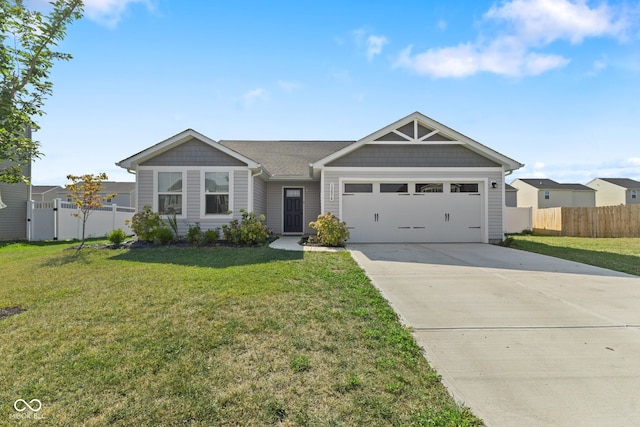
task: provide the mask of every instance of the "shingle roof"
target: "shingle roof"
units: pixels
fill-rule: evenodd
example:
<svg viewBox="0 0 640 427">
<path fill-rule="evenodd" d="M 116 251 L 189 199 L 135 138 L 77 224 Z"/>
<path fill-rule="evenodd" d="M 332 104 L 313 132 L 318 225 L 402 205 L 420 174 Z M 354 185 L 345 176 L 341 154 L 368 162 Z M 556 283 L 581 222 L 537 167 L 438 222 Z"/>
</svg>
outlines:
<svg viewBox="0 0 640 427">
<path fill-rule="evenodd" d="M 60 186 L 50 185 L 34 185 L 30 188 L 32 188 L 32 194 L 41 194 L 52 190 L 61 188 Z"/>
<path fill-rule="evenodd" d="M 309 164 L 319 160 L 353 143 L 355 141 L 261 141 L 221 140 L 220 144 L 260 164 L 274 177 L 296 176 L 309 177 Z"/>
<path fill-rule="evenodd" d="M 541 178 L 539 179 L 520 179 L 520 181 L 524 182 L 536 188 L 544 190 L 562 190 L 585 191 L 595 191 L 595 190 L 582 184 L 572 183 L 559 183 L 550 179 L 545 179 Z"/>
<path fill-rule="evenodd" d="M 632 179 L 624 178 L 598 178 L 602 180 L 610 183 L 627 189 L 634 188 L 640 188 L 640 182 L 636 181 Z"/>
</svg>

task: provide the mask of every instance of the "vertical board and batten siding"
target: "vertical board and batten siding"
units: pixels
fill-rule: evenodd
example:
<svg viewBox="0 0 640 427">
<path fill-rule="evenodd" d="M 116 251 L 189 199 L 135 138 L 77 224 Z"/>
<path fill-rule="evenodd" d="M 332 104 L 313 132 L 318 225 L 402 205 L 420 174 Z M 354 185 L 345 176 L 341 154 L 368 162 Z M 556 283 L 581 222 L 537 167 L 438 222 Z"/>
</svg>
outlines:
<svg viewBox="0 0 640 427">
<path fill-rule="evenodd" d="M 323 173 L 324 184 L 323 189 L 323 211 L 341 215 L 340 201 L 342 192 L 341 183 L 350 179 L 367 179 L 373 181 L 378 181 L 387 179 L 395 181 L 404 179 L 409 180 L 432 180 L 453 181 L 458 180 L 483 181 L 485 186 L 481 193 L 486 196 L 487 205 L 482 213 L 484 222 L 484 211 L 489 216 L 486 218 L 488 241 L 502 241 L 504 237 L 503 226 L 503 209 L 502 170 L 487 171 L 485 167 L 482 172 L 467 168 L 457 170 L 437 171 L 431 171 L 427 168 L 408 171 L 388 170 L 379 169 L 375 170 L 357 170 L 357 168 L 347 171 L 342 168 L 338 169 L 327 167 Z M 490 188 L 489 182 L 495 181 L 499 184 L 496 189 Z M 331 188 L 333 184 L 333 200 L 331 200 Z"/>
<path fill-rule="evenodd" d="M 315 234 L 315 231 L 308 226 L 309 222 L 315 221 L 320 213 L 320 182 L 316 181 L 271 181 L 267 183 L 267 198 L 269 202 L 266 215 L 267 221 L 267 225 L 275 234 L 281 234 L 283 227 L 283 188 L 304 187 L 303 200 L 303 223 L 304 225 L 303 234 Z"/>
</svg>

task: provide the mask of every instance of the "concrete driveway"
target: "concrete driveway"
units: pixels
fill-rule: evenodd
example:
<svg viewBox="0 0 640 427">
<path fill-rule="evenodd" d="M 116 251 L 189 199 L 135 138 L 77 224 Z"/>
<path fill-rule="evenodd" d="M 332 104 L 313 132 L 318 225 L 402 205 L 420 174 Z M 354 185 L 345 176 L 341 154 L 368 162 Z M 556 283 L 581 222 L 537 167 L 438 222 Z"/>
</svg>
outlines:
<svg viewBox="0 0 640 427">
<path fill-rule="evenodd" d="M 414 333 L 431 365 L 442 375 L 444 383 L 457 400 L 467 406 L 489 426 L 634 426 L 640 424 L 640 278 L 564 260 L 486 244 L 348 244 L 353 256 Z"/>
</svg>

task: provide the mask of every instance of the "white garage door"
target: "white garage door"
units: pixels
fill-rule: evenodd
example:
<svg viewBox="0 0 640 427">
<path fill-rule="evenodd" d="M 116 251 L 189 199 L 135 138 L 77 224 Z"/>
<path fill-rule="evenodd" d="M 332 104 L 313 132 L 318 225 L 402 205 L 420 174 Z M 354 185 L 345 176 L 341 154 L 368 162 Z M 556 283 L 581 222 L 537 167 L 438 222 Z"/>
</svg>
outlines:
<svg viewBox="0 0 640 427">
<path fill-rule="evenodd" d="M 482 187 L 481 182 L 422 182 L 344 182 L 342 190 L 342 216 L 350 232 L 349 242 L 483 242 L 482 208 L 483 204 Z"/>
</svg>

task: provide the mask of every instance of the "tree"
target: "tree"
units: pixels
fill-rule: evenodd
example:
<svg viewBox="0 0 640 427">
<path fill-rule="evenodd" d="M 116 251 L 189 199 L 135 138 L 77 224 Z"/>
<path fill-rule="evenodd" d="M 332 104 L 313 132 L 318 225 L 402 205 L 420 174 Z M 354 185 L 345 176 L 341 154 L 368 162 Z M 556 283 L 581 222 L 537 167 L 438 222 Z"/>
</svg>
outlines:
<svg viewBox="0 0 640 427">
<path fill-rule="evenodd" d="M 0 182 L 14 183 L 28 180 L 22 174 L 22 166 L 28 164 L 32 159 L 41 157 L 39 142 L 31 140 L 30 130 L 39 128 L 35 118 L 44 115 L 43 107 L 45 99 L 52 94 L 52 83 L 49 79 L 49 74 L 55 60 L 70 60 L 72 55 L 50 50 L 65 37 L 67 25 L 82 17 L 83 5 L 82 0 L 56 0 L 51 2 L 52 8 L 48 14 L 26 8 L 21 0 L 0 0 L 0 144 L 0 163 L 6 166 L 0 170 Z"/>
<path fill-rule="evenodd" d="M 81 244 L 78 248 L 78 252 L 84 246 L 85 242 L 85 235 L 86 223 L 91 213 L 104 205 L 104 202 L 116 196 L 116 193 L 100 196 L 99 192 L 104 188 L 101 182 L 108 179 L 106 172 L 97 175 L 87 174 L 79 176 L 67 175 L 67 179 L 71 181 L 71 184 L 67 184 L 65 187 L 69 192 L 68 197 L 72 199 L 72 203 L 77 206 L 79 212 L 71 215 L 82 219 L 82 240 Z"/>
</svg>

